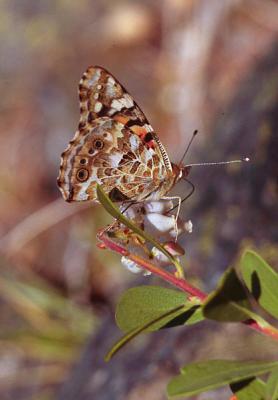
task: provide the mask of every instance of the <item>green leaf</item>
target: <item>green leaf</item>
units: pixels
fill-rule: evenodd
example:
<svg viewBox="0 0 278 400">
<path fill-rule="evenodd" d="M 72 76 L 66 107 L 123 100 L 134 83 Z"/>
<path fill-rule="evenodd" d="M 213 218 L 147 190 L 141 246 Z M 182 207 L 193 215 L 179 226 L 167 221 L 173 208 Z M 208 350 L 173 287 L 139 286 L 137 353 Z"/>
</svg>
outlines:
<svg viewBox="0 0 278 400">
<path fill-rule="evenodd" d="M 184 307 L 183 305 L 180 305 L 168 311 L 161 315 L 157 318 L 149 322 L 144 325 L 134 329 L 125 335 L 119 340 L 115 343 L 111 349 L 107 354 L 105 358 L 105 361 L 109 361 L 120 349 L 135 337 L 141 333 L 141 332 L 145 331 L 153 325 L 160 321 L 160 319 L 163 319 L 168 316 L 173 315 Z"/>
<path fill-rule="evenodd" d="M 128 289 L 121 297 L 116 309 L 116 323 L 123 332 L 127 332 L 149 323 L 171 310 L 179 306 L 184 306 L 174 313 L 166 317 L 162 318 L 156 323 L 149 326 L 145 331 L 153 331 L 163 327 L 167 327 L 188 324 L 192 324 L 198 322 L 203 319 L 200 306 L 196 303 L 187 301 L 186 294 L 180 291 L 154 286 L 142 286 Z"/>
<path fill-rule="evenodd" d="M 170 254 L 165 248 L 150 235 L 146 232 L 140 229 L 137 225 L 132 223 L 129 219 L 125 217 L 115 205 L 109 198 L 103 190 L 100 185 L 97 185 L 97 196 L 99 201 L 103 206 L 108 213 L 129 228 L 135 233 L 146 240 L 152 244 L 158 249 L 165 255 L 167 256 L 171 263 L 175 266 L 181 277 L 183 276 L 183 272 L 182 268 L 177 259 Z"/>
<path fill-rule="evenodd" d="M 231 384 L 230 386 L 233 393 L 236 394 L 237 400 L 265 400 L 266 398 L 266 385 L 262 380 L 255 378 L 249 378 L 239 382 Z"/>
<path fill-rule="evenodd" d="M 222 277 L 216 290 L 209 294 L 203 305 L 203 313 L 206 318 L 222 322 L 239 322 L 256 317 L 250 310 L 250 304 L 248 300 L 246 291 L 238 278 L 234 269 L 228 269 Z"/>
<path fill-rule="evenodd" d="M 274 369 L 276 370 L 273 370 L 267 382 L 266 393 L 267 397 L 266 395 L 267 400 L 277 400 L 278 398 L 278 368 Z"/>
<path fill-rule="evenodd" d="M 248 288 L 254 297 L 262 307 L 274 317 L 278 318 L 278 275 L 256 252 L 249 250 L 244 253 L 240 263 L 242 275 L 245 283 Z"/>
<path fill-rule="evenodd" d="M 189 302 L 184 305 L 184 309 L 183 310 L 179 315 L 172 317 L 172 319 L 166 324 L 161 327 L 162 328 L 167 328 L 174 327 L 182 325 L 191 325 L 195 324 L 204 320 L 204 316 L 202 311 L 202 307 L 199 305 L 194 305 L 193 307 L 191 302 Z"/>
<path fill-rule="evenodd" d="M 230 384 L 268 372 L 272 370 L 278 366 L 278 361 L 274 362 L 266 362 L 256 361 L 246 362 L 222 360 L 211 360 L 209 361 L 193 363 L 182 368 L 181 374 L 172 379 L 168 385 L 167 390 L 169 397 L 178 397 L 182 396 L 187 397 L 206 391 L 216 389 L 225 385 Z"/>
</svg>

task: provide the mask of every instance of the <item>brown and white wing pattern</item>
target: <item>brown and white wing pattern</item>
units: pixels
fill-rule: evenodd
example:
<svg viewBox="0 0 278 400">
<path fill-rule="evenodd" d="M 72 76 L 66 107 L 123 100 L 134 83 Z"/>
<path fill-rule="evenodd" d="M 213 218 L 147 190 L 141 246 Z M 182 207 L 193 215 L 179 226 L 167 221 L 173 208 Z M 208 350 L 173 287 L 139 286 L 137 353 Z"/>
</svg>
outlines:
<svg viewBox="0 0 278 400">
<path fill-rule="evenodd" d="M 101 67 L 90 67 L 83 75 L 79 85 L 80 111 L 81 115 L 78 130 L 62 155 L 58 185 L 66 201 L 74 201 L 96 200 L 96 185 L 100 184 L 113 201 L 140 201 L 149 197 L 159 198 L 169 191 L 173 184 L 175 179 L 172 169 L 171 163 L 165 150 L 143 113 L 133 99 L 113 76 Z"/>
</svg>

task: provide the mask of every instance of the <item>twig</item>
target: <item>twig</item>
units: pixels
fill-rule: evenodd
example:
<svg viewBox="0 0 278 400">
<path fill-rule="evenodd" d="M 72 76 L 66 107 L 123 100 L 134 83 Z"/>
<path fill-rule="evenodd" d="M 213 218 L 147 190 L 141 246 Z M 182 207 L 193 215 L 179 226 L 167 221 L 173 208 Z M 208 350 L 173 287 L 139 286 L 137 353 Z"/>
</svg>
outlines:
<svg viewBox="0 0 278 400">
<path fill-rule="evenodd" d="M 0 240 L 0 250 L 4 252 L 8 256 L 12 255 L 20 250 L 29 242 L 48 229 L 56 224 L 78 212 L 83 208 L 88 208 L 89 202 L 82 207 L 75 205 L 69 207 L 65 206 L 65 203 L 63 199 L 57 199 L 29 215 L 22 221 L 20 222 L 14 227 L 4 236 Z"/>
</svg>

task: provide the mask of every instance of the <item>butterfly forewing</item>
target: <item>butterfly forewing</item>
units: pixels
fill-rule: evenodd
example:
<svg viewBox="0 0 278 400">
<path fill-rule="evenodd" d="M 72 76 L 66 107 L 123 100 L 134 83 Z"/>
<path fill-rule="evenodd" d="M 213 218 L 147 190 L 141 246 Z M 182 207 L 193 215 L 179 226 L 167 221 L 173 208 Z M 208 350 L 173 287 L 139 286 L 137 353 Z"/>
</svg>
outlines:
<svg viewBox="0 0 278 400">
<path fill-rule="evenodd" d="M 62 155 L 58 184 L 64 197 L 68 201 L 96 200 L 96 185 L 100 184 L 113 201 L 125 202 L 130 201 L 139 201 L 149 198 L 161 198 L 173 185 L 175 178 L 167 153 L 143 113 L 133 99 L 116 79 L 102 67 L 89 67 L 83 75 L 79 85 L 80 111 L 80 120 L 78 130 Z"/>
</svg>

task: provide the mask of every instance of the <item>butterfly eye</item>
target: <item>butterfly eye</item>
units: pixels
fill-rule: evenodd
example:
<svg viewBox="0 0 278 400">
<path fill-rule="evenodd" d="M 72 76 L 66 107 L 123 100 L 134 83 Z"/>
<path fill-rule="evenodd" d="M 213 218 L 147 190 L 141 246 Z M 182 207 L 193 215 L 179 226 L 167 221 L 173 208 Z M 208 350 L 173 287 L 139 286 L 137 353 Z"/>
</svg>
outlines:
<svg viewBox="0 0 278 400">
<path fill-rule="evenodd" d="M 104 147 L 104 143 L 103 140 L 99 139 L 96 139 L 93 143 L 93 147 L 98 150 L 100 150 Z"/>
<path fill-rule="evenodd" d="M 79 169 L 76 176 L 78 181 L 83 182 L 87 180 L 89 176 L 89 173 L 87 169 L 83 168 L 81 169 Z"/>
</svg>

